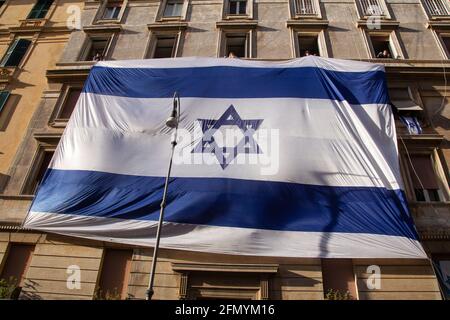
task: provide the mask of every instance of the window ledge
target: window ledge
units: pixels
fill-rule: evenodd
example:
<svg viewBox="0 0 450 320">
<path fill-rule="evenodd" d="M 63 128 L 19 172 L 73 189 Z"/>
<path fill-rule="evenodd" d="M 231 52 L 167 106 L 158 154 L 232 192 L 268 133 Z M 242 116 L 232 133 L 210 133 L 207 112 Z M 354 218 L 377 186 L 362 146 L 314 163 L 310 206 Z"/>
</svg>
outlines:
<svg viewBox="0 0 450 320">
<path fill-rule="evenodd" d="M 153 30 L 177 30 L 184 31 L 188 26 L 189 25 L 185 22 L 169 21 L 163 21 L 165 22 L 160 22 L 149 24 L 147 24 L 148 29 Z"/>
<path fill-rule="evenodd" d="M 429 21 L 428 24 L 428 28 L 443 30 L 450 30 L 450 20 L 448 21 Z"/>
<path fill-rule="evenodd" d="M 301 19 L 299 20 L 287 20 L 286 24 L 288 28 L 296 28 L 300 27 L 307 28 L 321 28 L 319 29 L 327 28 L 329 24 L 329 20 L 317 19 Z"/>
<path fill-rule="evenodd" d="M 97 25 L 92 25 L 83 27 L 83 31 L 92 33 L 101 32 L 120 32 L 122 29 L 121 25 L 115 24 L 101 24 Z"/>
<path fill-rule="evenodd" d="M 19 25 L 14 27 L 10 27 L 9 30 L 11 32 L 28 32 L 41 31 L 47 23 L 48 19 L 26 19 L 24 20 L 19 20 Z"/>
<path fill-rule="evenodd" d="M 94 22 L 94 25 L 101 25 L 116 24 L 120 24 L 121 22 L 121 20 L 119 19 L 99 19 Z"/>
<path fill-rule="evenodd" d="M 400 22 L 396 20 L 386 19 L 382 19 L 379 24 L 379 28 L 375 28 L 374 24 L 372 23 L 368 23 L 368 20 L 367 20 L 362 19 L 357 21 L 357 27 L 375 32 L 379 31 L 380 30 L 393 30 L 398 28 L 400 23 Z"/>
<path fill-rule="evenodd" d="M 220 21 L 216 22 L 216 27 L 219 28 L 239 28 L 252 29 L 256 29 L 258 25 L 258 21 L 248 20 L 231 20 L 225 21 L 227 20 L 223 21 Z"/>
<path fill-rule="evenodd" d="M 62 133 L 36 133 L 33 135 L 34 139 L 35 139 L 40 142 L 49 144 L 54 145 L 56 146 L 60 140 Z"/>
<path fill-rule="evenodd" d="M 231 20 L 252 20 L 252 18 L 247 14 L 242 14 L 230 15 L 228 14 L 222 19 L 226 21 Z"/>
<path fill-rule="evenodd" d="M 172 16 L 164 17 L 164 16 L 159 19 L 158 18 L 158 22 L 176 22 L 186 20 L 181 16 Z"/>
<path fill-rule="evenodd" d="M 49 127 L 50 126 L 54 128 L 65 128 L 67 126 L 68 120 L 69 119 L 56 119 L 49 123 Z"/>
<path fill-rule="evenodd" d="M 34 199 L 34 195 L 28 195 L 16 194 L 12 195 L 6 194 L 0 194 L 0 199 L 5 200 L 16 200 L 29 201 Z"/>
</svg>

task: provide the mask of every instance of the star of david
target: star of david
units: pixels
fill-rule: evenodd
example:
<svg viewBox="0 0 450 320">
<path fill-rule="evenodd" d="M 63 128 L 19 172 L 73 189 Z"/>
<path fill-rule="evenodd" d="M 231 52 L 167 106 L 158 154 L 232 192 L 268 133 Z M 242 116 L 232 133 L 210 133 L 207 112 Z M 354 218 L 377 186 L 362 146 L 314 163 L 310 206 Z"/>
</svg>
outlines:
<svg viewBox="0 0 450 320">
<path fill-rule="evenodd" d="M 209 119 L 197 119 L 200 123 L 203 135 L 201 141 L 196 145 L 192 151 L 192 153 L 210 153 L 215 155 L 222 168 L 225 169 L 239 153 L 250 154 L 258 154 L 263 153 L 253 136 L 254 132 L 259 128 L 264 119 L 242 120 L 232 104 L 230 106 L 219 119 L 215 120 Z M 221 126 L 235 126 L 239 128 L 244 135 L 238 144 L 233 147 L 219 147 L 214 138 L 214 134 Z"/>
</svg>

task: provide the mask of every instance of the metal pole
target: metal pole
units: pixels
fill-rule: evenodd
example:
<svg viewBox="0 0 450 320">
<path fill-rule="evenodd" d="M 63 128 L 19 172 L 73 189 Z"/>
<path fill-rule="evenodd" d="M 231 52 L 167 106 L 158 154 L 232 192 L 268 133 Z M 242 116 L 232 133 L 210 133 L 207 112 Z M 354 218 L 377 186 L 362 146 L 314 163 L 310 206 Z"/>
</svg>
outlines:
<svg viewBox="0 0 450 320">
<path fill-rule="evenodd" d="M 162 201 L 160 207 L 160 212 L 156 236 L 156 241 L 154 249 L 150 274 L 149 285 L 146 293 L 147 295 L 146 299 L 151 300 L 154 293 L 153 286 L 156 266 L 159 248 L 161 231 L 164 218 L 164 213 L 166 205 L 166 200 L 168 188 L 168 184 L 170 177 L 173 160 L 174 150 L 177 143 L 177 133 L 181 110 L 180 109 L 180 100 L 176 91 L 174 97 L 174 110 L 179 109 L 177 110 L 176 121 L 177 119 L 173 140 L 172 138 L 171 145 L 172 145 L 170 158 L 167 175 L 166 176 L 164 188 Z"/>
</svg>

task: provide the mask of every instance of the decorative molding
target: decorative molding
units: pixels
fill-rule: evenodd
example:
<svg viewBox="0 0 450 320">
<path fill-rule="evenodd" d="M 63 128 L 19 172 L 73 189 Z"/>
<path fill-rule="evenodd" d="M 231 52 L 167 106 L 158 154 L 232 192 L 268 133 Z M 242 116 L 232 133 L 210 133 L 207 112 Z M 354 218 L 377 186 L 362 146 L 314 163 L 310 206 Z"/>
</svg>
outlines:
<svg viewBox="0 0 450 320">
<path fill-rule="evenodd" d="M 398 28 L 400 24 L 400 22 L 395 20 L 381 20 L 376 22 L 379 23 L 376 27 L 372 24 L 368 23 L 368 20 L 358 20 L 356 23 L 357 27 L 367 30 L 375 32 L 380 31 L 384 31 L 388 30 L 392 31 Z"/>
<path fill-rule="evenodd" d="M 314 20 L 302 19 L 300 20 L 290 20 L 286 21 L 286 26 L 289 28 L 299 28 L 306 29 L 304 28 L 311 29 L 319 29 L 321 30 L 329 27 L 329 20 L 320 20 L 316 19 Z"/>
<path fill-rule="evenodd" d="M 119 32 L 122 30 L 122 26 L 119 24 L 101 24 L 97 25 L 94 25 L 84 26 L 82 30 L 88 33 L 105 33 L 109 32 L 110 33 Z"/>
<path fill-rule="evenodd" d="M 449 31 L 450 29 L 450 21 L 429 21 L 428 24 L 428 28 L 437 29 L 435 30 L 444 31 Z"/>
<path fill-rule="evenodd" d="M 171 21 L 169 22 L 159 22 L 148 24 L 147 25 L 148 29 L 154 31 L 168 30 L 175 31 L 182 31 L 186 30 L 188 26 L 188 22 L 175 22 Z"/>
<path fill-rule="evenodd" d="M 229 21 L 220 21 L 216 22 L 216 28 L 223 29 L 256 29 L 258 25 L 258 21 L 248 20 L 231 20 Z"/>
<path fill-rule="evenodd" d="M 172 270 L 176 272 L 180 273 L 179 299 L 190 299 L 202 296 L 220 298 L 226 297 L 233 298 L 246 298 L 266 300 L 270 299 L 270 278 L 278 272 L 279 264 L 235 264 L 213 263 L 185 263 L 171 262 Z M 207 272 L 235 274 L 247 274 L 247 277 L 253 276 L 255 281 L 255 286 L 245 288 L 241 288 L 236 286 L 210 285 L 206 287 L 202 285 L 190 285 L 189 277 L 198 272 L 200 274 Z"/>
<path fill-rule="evenodd" d="M 0 199 L 3 200 L 13 200 L 26 201 L 30 201 L 34 199 L 34 195 L 16 195 L 0 194 Z M 0 225 L 0 229 L 2 226 L 3 225 Z"/>
<path fill-rule="evenodd" d="M 197 271 L 200 272 L 227 272 L 250 273 L 256 273 L 275 274 L 278 272 L 279 264 L 234 264 L 212 263 L 178 263 L 172 262 L 172 269 L 177 272 Z"/>
</svg>

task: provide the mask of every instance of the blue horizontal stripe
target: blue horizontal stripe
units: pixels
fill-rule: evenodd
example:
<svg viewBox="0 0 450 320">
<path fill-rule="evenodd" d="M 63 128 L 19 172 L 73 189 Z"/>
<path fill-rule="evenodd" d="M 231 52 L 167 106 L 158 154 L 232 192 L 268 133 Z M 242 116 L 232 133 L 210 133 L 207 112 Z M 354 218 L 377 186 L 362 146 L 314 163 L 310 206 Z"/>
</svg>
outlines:
<svg viewBox="0 0 450 320">
<path fill-rule="evenodd" d="M 312 67 L 286 68 L 265 68 L 215 67 L 151 69 L 147 68 L 110 68 L 97 66 L 92 68 L 83 92 L 137 98 L 165 98 L 172 97 L 177 90 L 181 97 L 220 98 L 303 98 L 329 99 L 343 101 L 347 101 L 352 104 L 385 104 L 389 102 L 384 71 L 352 72 L 341 72 Z"/>
<path fill-rule="evenodd" d="M 338 187 L 306 185 L 292 183 L 215 178 L 172 178 L 170 181 L 165 221 L 203 225 L 295 231 L 365 233 L 402 236 L 417 239 L 412 220 L 406 207 L 405 197 L 402 191 L 371 187 Z M 150 220 L 158 220 L 159 208 L 163 191 L 164 177 L 145 177 L 90 171 L 56 170 L 51 168 L 46 174 L 31 210 L 37 212 L 45 212 L 125 219 Z"/>
</svg>

